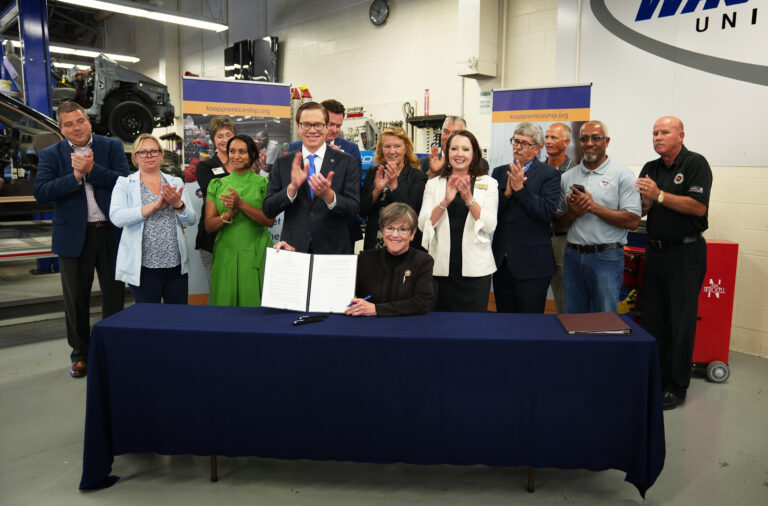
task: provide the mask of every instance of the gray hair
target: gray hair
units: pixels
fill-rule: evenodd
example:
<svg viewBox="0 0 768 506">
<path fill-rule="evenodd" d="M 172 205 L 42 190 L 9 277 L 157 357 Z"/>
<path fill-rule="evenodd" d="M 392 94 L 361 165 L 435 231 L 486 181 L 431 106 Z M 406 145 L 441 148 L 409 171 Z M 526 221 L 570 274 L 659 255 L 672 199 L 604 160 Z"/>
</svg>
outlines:
<svg viewBox="0 0 768 506">
<path fill-rule="evenodd" d="M 447 115 L 444 121 L 443 126 L 444 128 L 446 124 L 453 123 L 460 123 L 464 129 L 465 127 L 466 129 L 466 122 L 462 117 L 453 115 L 449 115 L 448 117 Z"/>
<path fill-rule="evenodd" d="M 531 137 L 536 145 L 542 145 L 544 141 L 544 134 L 540 125 L 530 122 L 524 122 L 517 125 L 514 131 L 513 135 L 521 135 Z"/>
<path fill-rule="evenodd" d="M 581 125 L 579 132 L 580 137 L 581 133 L 586 125 L 589 124 L 597 124 L 601 126 L 603 130 L 603 134 L 607 137 L 609 137 L 608 130 L 606 125 L 604 122 L 597 120 L 591 120 Z"/>
<path fill-rule="evenodd" d="M 395 202 L 386 206 L 379 214 L 379 227 L 382 229 L 390 224 L 398 222 L 402 219 L 406 219 L 410 224 L 410 229 L 413 230 L 416 228 L 418 219 L 417 215 L 413 208 L 407 204 L 399 202 Z"/>
</svg>

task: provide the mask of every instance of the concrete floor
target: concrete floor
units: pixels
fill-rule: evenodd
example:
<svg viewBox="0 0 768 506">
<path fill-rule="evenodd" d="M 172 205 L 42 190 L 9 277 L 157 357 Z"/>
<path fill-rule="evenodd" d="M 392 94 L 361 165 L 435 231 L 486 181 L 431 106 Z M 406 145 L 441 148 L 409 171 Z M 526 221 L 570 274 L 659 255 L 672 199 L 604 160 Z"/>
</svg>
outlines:
<svg viewBox="0 0 768 506">
<path fill-rule="evenodd" d="M 731 356 L 732 376 L 727 384 L 715 385 L 695 377 L 685 406 L 665 413 L 667 456 L 664 470 L 644 502 L 633 486 L 623 481 L 625 475 L 618 471 L 593 472 L 580 470 L 538 469 L 536 493 L 525 492 L 526 468 L 508 468 L 356 464 L 341 462 L 283 461 L 253 458 L 219 458 L 219 483 L 208 481 L 209 461 L 206 457 L 143 455 L 118 456 L 113 471 L 122 478 L 110 489 L 84 493 L 77 490 L 81 472 L 86 380 L 70 378 L 67 373 L 69 351 L 63 338 L 4 348 L 0 353 L 0 506 L 172 504 L 355 505 L 468 505 L 523 504 L 550 505 L 574 504 L 597 505 L 638 504 L 701 505 L 768 505 L 768 360 L 732 352 Z M 20 325 L 33 334 L 36 323 Z M 14 327 L 0 327 L 0 332 Z"/>
<path fill-rule="evenodd" d="M 685 406 L 665 413 L 667 452 L 665 467 L 644 501 L 619 471 L 594 472 L 579 470 L 538 469 L 535 494 L 526 493 L 527 468 L 508 468 L 358 464 L 342 462 L 283 461 L 253 458 L 219 458 L 219 483 L 209 482 L 209 458 L 188 456 L 130 455 L 115 457 L 114 473 L 122 478 L 110 489 L 83 493 L 78 491 L 82 462 L 86 380 L 68 377 L 69 356 L 61 313 L 49 313 L 44 321 L 28 322 L 36 318 L 0 319 L 0 506 L 179 504 L 334 505 L 561 505 L 578 504 L 594 506 L 630 504 L 719 506 L 768 505 L 768 360 L 731 352 L 731 377 L 726 384 L 716 385 L 695 377 Z M 59 275 L 33 276 L 27 274 L 32 264 L 0 264 L 0 303 L 13 304 L 13 299 L 60 295 Z"/>
</svg>

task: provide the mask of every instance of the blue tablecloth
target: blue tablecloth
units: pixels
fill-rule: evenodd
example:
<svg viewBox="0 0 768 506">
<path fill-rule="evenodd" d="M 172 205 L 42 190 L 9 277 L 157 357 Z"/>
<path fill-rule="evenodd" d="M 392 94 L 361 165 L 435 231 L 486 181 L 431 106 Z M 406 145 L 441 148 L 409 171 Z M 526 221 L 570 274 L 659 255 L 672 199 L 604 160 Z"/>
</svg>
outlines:
<svg viewBox="0 0 768 506">
<path fill-rule="evenodd" d="M 658 354 L 654 338 L 632 322 L 632 336 L 573 336 L 566 334 L 554 316 L 463 313 L 442 313 L 396 318 L 353 318 L 334 314 L 323 322 L 291 326 L 298 313 L 265 309 L 137 304 L 94 325 L 89 362 L 83 472 L 80 489 L 108 486 L 118 478 L 110 476 L 114 456 L 127 453 L 191 454 L 390 463 L 399 461 L 420 464 L 474 464 L 622 470 L 643 495 L 663 469 L 665 449 Z"/>
</svg>

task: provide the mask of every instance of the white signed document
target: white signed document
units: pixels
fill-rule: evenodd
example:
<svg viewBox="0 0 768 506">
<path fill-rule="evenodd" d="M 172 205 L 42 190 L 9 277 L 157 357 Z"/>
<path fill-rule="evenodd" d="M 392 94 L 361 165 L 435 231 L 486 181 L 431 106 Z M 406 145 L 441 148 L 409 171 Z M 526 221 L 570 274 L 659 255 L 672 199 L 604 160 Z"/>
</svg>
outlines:
<svg viewBox="0 0 768 506">
<path fill-rule="evenodd" d="M 315 255 L 284 250 L 278 252 L 273 248 L 267 248 L 264 281 L 261 300 L 262 306 L 289 310 L 331 313 L 343 313 L 354 296 L 356 277 L 357 255 Z"/>
</svg>

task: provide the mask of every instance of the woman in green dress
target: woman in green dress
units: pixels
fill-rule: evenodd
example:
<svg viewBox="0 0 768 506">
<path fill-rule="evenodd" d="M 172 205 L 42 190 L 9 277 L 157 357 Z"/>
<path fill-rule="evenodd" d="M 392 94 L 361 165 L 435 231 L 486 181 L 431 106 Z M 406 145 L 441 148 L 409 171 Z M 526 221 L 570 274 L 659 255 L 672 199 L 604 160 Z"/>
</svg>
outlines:
<svg viewBox="0 0 768 506">
<path fill-rule="evenodd" d="M 209 301 L 209 305 L 258 307 L 261 303 L 261 292 L 263 281 L 266 248 L 273 245 L 268 228 L 274 224 L 274 219 L 267 218 L 262 210 L 268 179 L 253 172 L 250 168 L 258 158 L 258 149 L 254 141 L 247 135 L 237 135 L 229 140 L 227 147 L 230 166 L 232 170 L 231 175 L 210 181 L 207 194 L 205 227 L 208 232 L 218 232 L 214 245 Z"/>
</svg>

